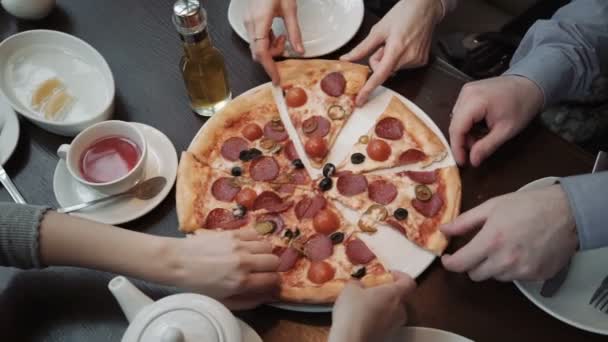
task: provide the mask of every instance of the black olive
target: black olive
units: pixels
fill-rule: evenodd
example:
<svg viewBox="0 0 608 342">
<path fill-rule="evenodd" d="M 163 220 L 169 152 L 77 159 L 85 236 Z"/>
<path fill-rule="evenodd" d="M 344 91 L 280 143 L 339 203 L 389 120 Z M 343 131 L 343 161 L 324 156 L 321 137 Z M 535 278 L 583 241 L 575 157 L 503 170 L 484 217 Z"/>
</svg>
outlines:
<svg viewBox="0 0 608 342">
<path fill-rule="evenodd" d="M 408 211 L 404 208 L 399 208 L 394 211 L 393 216 L 398 220 L 403 220 L 407 219 L 408 215 Z"/>
<path fill-rule="evenodd" d="M 237 177 L 242 175 L 242 171 L 241 167 L 237 166 L 233 167 L 231 170 L 232 177 L 233 176 Z"/>
<path fill-rule="evenodd" d="M 234 217 L 239 218 L 241 218 L 245 216 L 247 212 L 247 208 L 239 204 L 238 203 L 236 207 L 232 209 L 232 213 Z"/>
<path fill-rule="evenodd" d="M 242 161 L 246 162 L 251 160 L 252 159 L 251 157 L 250 150 L 244 150 L 239 153 L 239 159 Z"/>
<path fill-rule="evenodd" d="M 366 274 L 366 269 L 365 267 L 361 267 L 351 274 L 352 277 L 359 279 L 363 278 Z"/>
<path fill-rule="evenodd" d="M 293 165 L 295 169 L 303 169 L 304 167 L 304 165 L 301 159 L 295 159 L 292 161 L 292 165 Z"/>
<path fill-rule="evenodd" d="M 332 234 L 331 233 L 330 238 L 333 244 L 337 244 L 341 243 L 344 239 L 344 233 L 340 232 L 336 232 Z"/>
<path fill-rule="evenodd" d="M 284 235 L 284 237 L 288 239 L 292 239 L 294 234 L 292 230 L 288 229 L 286 229 Z"/>
<path fill-rule="evenodd" d="M 331 178 L 327 177 L 324 177 L 319 183 L 319 187 L 321 191 L 327 191 L 331 189 L 333 182 Z"/>
<path fill-rule="evenodd" d="M 292 237 L 296 238 L 300 236 L 301 234 L 301 230 L 300 232 L 299 228 L 296 227 L 295 230 L 294 236 Z"/>
<path fill-rule="evenodd" d="M 261 157 L 263 153 L 259 149 L 255 148 L 251 148 L 249 151 L 250 156 L 251 160 L 253 160 L 257 159 Z"/>
<path fill-rule="evenodd" d="M 365 160 L 365 155 L 364 155 L 361 153 L 355 153 L 351 155 L 351 163 L 354 164 L 360 164 L 364 162 Z"/>
<path fill-rule="evenodd" d="M 334 165 L 331 163 L 327 163 L 323 168 L 323 173 L 324 177 L 330 177 L 335 173 L 336 169 L 335 165 Z"/>
</svg>

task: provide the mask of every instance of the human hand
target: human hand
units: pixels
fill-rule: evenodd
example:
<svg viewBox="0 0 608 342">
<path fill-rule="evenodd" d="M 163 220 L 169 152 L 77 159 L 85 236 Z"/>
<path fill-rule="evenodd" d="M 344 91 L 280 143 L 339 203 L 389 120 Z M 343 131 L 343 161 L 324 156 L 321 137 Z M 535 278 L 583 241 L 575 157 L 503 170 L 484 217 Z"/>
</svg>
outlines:
<svg viewBox="0 0 608 342">
<path fill-rule="evenodd" d="M 441 260 L 446 269 L 456 272 L 467 272 L 472 280 L 479 281 L 494 278 L 501 281 L 522 280 L 544 280 L 556 274 L 568 261 L 577 249 L 578 243 L 574 220 L 567 197 L 559 184 L 542 189 L 518 192 L 491 199 L 479 206 L 459 216 L 451 223 L 440 228 L 443 233 L 449 236 L 457 236 L 481 227 L 481 229 L 471 241 L 452 255 L 444 255 Z"/>
<path fill-rule="evenodd" d="M 275 64 L 273 58 L 282 54 L 285 48 L 286 38 L 284 35 L 277 37 L 272 33 L 272 22 L 275 17 L 282 17 L 285 23 L 290 42 L 296 52 L 303 54 L 304 50 L 297 15 L 297 7 L 296 0 L 250 0 L 248 10 L 245 16 L 244 23 L 249 36 L 250 46 L 253 59 L 261 63 L 275 85 L 279 83 L 279 74 Z"/>
<path fill-rule="evenodd" d="M 232 309 L 241 309 L 254 307 L 264 302 L 272 301 L 278 292 L 279 278 L 277 271 L 280 259 L 272 253 L 272 246 L 269 242 L 260 240 L 259 235 L 253 228 L 240 230 L 219 232 L 203 231 L 187 238 L 178 240 L 175 251 L 177 255 L 178 275 L 177 285 L 216 298 Z"/>
<path fill-rule="evenodd" d="M 340 58 L 349 62 L 356 61 L 370 55 L 369 64 L 374 72 L 360 91 L 355 102 L 359 106 L 365 104 L 371 92 L 385 81 L 396 71 L 402 68 L 410 68 L 422 66 L 427 63 L 434 29 L 436 24 L 440 21 L 443 14 L 443 8 L 440 0 L 401 0 L 372 28 L 368 36 L 350 52 Z"/>
<path fill-rule="evenodd" d="M 405 302 L 416 286 L 414 280 L 406 274 L 399 272 L 393 272 L 394 282 L 370 288 L 363 288 L 359 281 L 350 281 L 339 296 L 334 306 L 332 317 L 332 325 L 329 338 L 329 342 L 355 341 L 365 341 L 382 340 L 395 330 L 406 323 L 407 317 Z"/>
<path fill-rule="evenodd" d="M 515 76 L 500 76 L 493 78 L 472 82 L 464 85 L 454 106 L 449 131 L 452 150 L 458 165 L 464 165 L 469 158 L 471 163 L 476 168 L 499 147 L 526 127 L 543 106 L 544 98 L 542 91 L 535 83 L 525 77 Z M 479 139 L 472 134 L 473 125 L 484 121 L 489 129 L 488 133 Z M 467 159 L 467 150 L 470 150 L 470 155 Z"/>
</svg>

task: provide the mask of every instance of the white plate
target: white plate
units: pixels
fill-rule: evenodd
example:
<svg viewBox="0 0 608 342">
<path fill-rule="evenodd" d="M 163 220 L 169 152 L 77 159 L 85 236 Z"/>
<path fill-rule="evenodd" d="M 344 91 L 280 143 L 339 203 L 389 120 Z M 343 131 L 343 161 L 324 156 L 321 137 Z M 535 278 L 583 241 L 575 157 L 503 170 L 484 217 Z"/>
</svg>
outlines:
<svg viewBox="0 0 608 342">
<path fill-rule="evenodd" d="M 20 130 L 18 118 L 12 108 L 11 108 L 0 95 L 0 165 L 3 165 L 7 161 L 14 151 L 17 145 L 19 137 L 19 130 Z"/>
<path fill-rule="evenodd" d="M 453 333 L 441 330 L 423 327 L 404 327 L 392 338 L 389 339 L 385 342 L 472 342 L 474 341 Z"/>
<path fill-rule="evenodd" d="M 156 128 L 140 123 L 131 123 L 143 132 L 148 145 L 148 149 L 144 177 L 149 178 L 161 175 L 167 179 L 167 184 L 157 196 L 147 201 L 136 199 L 120 200 L 95 206 L 73 213 L 73 215 L 108 224 L 117 225 L 134 220 L 146 214 L 156 207 L 169 193 L 176 179 L 178 161 L 175 148 L 167 136 Z M 104 195 L 80 183 L 71 176 L 63 160 L 59 160 L 54 174 L 53 187 L 55 197 L 60 206 L 64 207 L 88 201 L 104 196 Z"/>
<path fill-rule="evenodd" d="M 316 57 L 328 54 L 338 49 L 344 45 L 355 35 L 362 23 L 364 15 L 364 5 L 362 0 L 298 0 L 298 17 L 305 51 L 304 55 L 300 56 L 293 52 L 288 48 L 285 53 L 285 57 Z M 249 38 L 243 23 L 249 0 L 231 0 L 228 12 L 228 19 L 234 31 L 244 40 L 248 42 Z M 273 31 L 277 36 L 286 33 L 282 19 L 276 17 L 272 24 Z"/>
<path fill-rule="evenodd" d="M 608 247 L 576 253 L 572 260 L 566 280 L 556 294 L 549 299 L 539 295 L 543 282 L 537 282 L 515 281 L 514 283 L 525 296 L 542 310 L 556 318 L 574 327 L 599 334 L 608 335 L 608 315 L 599 311 L 588 303 L 592 295 L 608 272 Z M 521 188 L 520 191 L 530 190 L 552 185 L 559 178 L 555 177 L 546 177 L 533 182 Z"/>
<path fill-rule="evenodd" d="M 241 329 L 242 341 L 243 342 L 263 342 L 262 338 L 257 333 L 253 328 L 246 323 L 240 319 L 237 318 L 237 321 Z"/>
</svg>

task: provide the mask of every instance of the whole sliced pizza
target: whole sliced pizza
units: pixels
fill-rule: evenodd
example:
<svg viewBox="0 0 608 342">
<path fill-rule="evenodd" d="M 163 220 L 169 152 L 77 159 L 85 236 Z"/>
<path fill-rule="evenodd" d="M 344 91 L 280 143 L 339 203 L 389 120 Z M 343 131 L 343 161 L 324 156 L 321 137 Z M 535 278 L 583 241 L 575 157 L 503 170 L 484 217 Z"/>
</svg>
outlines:
<svg viewBox="0 0 608 342">
<path fill-rule="evenodd" d="M 458 168 L 454 166 L 434 166 L 448 154 L 448 148 L 434 132 L 398 98 L 393 98 L 366 135 L 359 137 L 347 158 L 336 166 L 325 162 L 342 129 L 355 110 L 354 99 L 370 73 L 367 67 L 347 62 L 323 60 L 288 60 L 278 63 L 283 98 L 288 112 L 281 114 L 270 85 L 264 85 L 233 100 L 202 127 L 188 150 L 182 153 L 177 180 L 177 207 L 180 231 L 191 233 L 199 229 L 228 230 L 252 227 L 274 246 L 273 252 L 280 257 L 281 295 L 282 301 L 298 303 L 333 303 L 349 279 L 358 278 L 366 287 L 393 281 L 388 269 L 364 242 L 360 236 L 375 233 L 383 226 L 391 227 L 418 246 L 440 256 L 449 242 L 438 227 L 451 220 L 459 213 L 461 190 Z M 304 160 L 316 168 L 322 168 L 323 177 L 313 180 L 304 166 Z M 344 217 L 339 207 L 346 207 L 357 212 L 359 219 L 352 223 Z M 296 144 L 300 144 L 305 155 L 298 155 Z"/>
</svg>

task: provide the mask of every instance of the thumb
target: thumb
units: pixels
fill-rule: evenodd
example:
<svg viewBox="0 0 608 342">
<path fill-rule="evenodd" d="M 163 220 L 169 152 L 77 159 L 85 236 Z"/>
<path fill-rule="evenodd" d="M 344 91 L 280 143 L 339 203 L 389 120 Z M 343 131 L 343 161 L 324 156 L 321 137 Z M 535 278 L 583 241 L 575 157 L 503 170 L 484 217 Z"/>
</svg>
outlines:
<svg viewBox="0 0 608 342">
<path fill-rule="evenodd" d="M 366 38 L 348 53 L 340 57 L 341 61 L 342 60 L 351 62 L 359 60 L 366 56 L 370 54 L 371 51 L 380 45 L 383 41 L 379 34 L 372 34 L 370 33 Z"/>
<path fill-rule="evenodd" d="M 286 9 L 284 13 L 283 17 L 289 38 L 290 42 L 296 51 L 301 54 L 305 52 L 303 47 L 301 33 L 297 16 L 297 6 L 293 6 Z"/>
<path fill-rule="evenodd" d="M 481 139 L 474 143 L 471 149 L 470 156 L 471 164 L 476 167 L 480 165 L 483 161 L 493 153 L 507 140 L 509 136 L 509 132 L 505 125 L 499 123 L 492 128 L 488 134 Z"/>
<path fill-rule="evenodd" d="M 394 285 L 397 287 L 403 302 L 416 288 L 416 284 L 413 278 L 406 274 L 402 272 L 398 271 L 391 271 L 392 274 L 395 281 Z"/>
<path fill-rule="evenodd" d="M 482 225 L 486 220 L 488 215 L 489 209 L 489 205 L 487 201 L 482 204 L 460 215 L 451 222 L 440 226 L 440 231 L 448 236 L 459 236 L 471 231 L 476 228 Z"/>
</svg>

